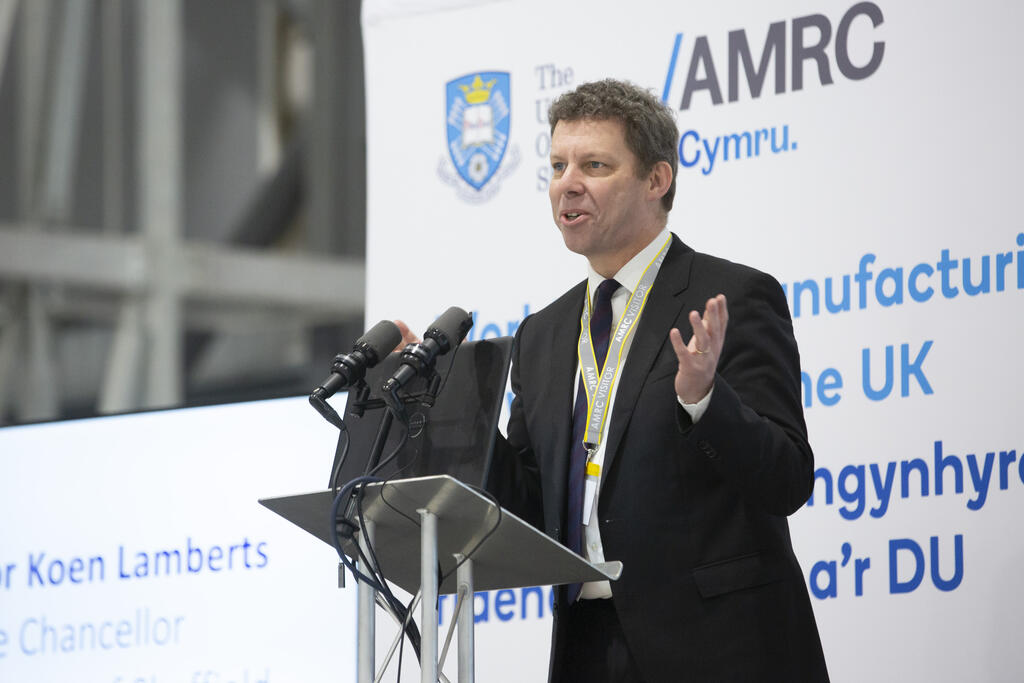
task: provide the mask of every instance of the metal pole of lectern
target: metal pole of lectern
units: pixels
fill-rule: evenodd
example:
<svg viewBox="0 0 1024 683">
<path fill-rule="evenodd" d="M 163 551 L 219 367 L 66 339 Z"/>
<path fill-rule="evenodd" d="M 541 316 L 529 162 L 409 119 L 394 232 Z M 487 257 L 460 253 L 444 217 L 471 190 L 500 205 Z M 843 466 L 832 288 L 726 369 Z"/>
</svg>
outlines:
<svg viewBox="0 0 1024 683">
<path fill-rule="evenodd" d="M 474 683 L 474 600 L 473 577 L 473 560 L 456 554 L 457 561 L 461 562 L 457 570 L 457 593 L 465 603 L 460 609 L 458 619 L 458 683 Z"/>
<path fill-rule="evenodd" d="M 437 516 L 428 509 L 422 508 L 417 510 L 421 520 L 421 557 L 420 574 L 422 595 L 421 610 L 421 683 L 438 683 L 438 575 Z"/>
<path fill-rule="evenodd" d="M 375 674 L 375 608 L 376 592 L 374 588 L 365 582 L 357 580 L 358 619 L 357 634 L 357 678 L 359 683 L 373 683 Z M 366 558 L 370 557 L 369 547 L 373 541 L 373 522 L 365 519 L 365 536 L 361 531 L 359 537 L 359 544 Z M 362 573 L 373 576 L 374 572 L 360 560 L 357 566 Z"/>
</svg>

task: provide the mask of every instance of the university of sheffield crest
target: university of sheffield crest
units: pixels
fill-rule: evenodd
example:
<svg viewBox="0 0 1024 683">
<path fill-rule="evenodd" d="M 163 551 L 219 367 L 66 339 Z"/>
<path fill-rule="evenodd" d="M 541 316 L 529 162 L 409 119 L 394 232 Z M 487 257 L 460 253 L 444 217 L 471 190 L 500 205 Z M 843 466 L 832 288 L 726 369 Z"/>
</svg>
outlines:
<svg viewBox="0 0 1024 683">
<path fill-rule="evenodd" d="M 508 147 L 510 124 L 510 77 L 508 72 L 479 72 L 453 79 L 446 84 L 447 134 L 447 145 L 449 157 L 459 177 L 477 194 L 491 181 L 501 166 Z M 508 166 L 514 166 L 516 160 L 512 159 Z M 452 183 L 456 178 L 444 178 Z"/>
</svg>

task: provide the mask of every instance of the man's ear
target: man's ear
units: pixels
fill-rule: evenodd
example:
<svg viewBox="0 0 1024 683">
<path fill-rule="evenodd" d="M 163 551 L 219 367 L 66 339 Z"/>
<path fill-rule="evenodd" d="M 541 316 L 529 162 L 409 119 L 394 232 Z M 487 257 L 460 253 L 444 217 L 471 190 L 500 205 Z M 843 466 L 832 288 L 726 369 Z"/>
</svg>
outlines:
<svg viewBox="0 0 1024 683">
<path fill-rule="evenodd" d="M 673 177 L 672 168 L 668 162 L 663 160 L 655 163 L 650 172 L 648 178 L 649 186 L 648 190 L 650 199 L 659 199 L 667 193 L 671 185 Z"/>
</svg>

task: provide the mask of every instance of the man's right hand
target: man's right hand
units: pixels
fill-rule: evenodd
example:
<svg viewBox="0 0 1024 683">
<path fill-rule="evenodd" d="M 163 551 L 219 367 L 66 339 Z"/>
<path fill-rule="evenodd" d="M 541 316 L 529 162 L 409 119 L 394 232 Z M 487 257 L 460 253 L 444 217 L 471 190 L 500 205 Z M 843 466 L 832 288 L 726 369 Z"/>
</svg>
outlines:
<svg viewBox="0 0 1024 683">
<path fill-rule="evenodd" d="M 394 348 L 393 352 L 399 352 L 403 350 L 405 346 L 411 343 L 418 343 L 421 341 L 410 329 L 404 321 L 400 320 L 394 320 L 395 323 L 402 335 L 402 340 L 400 344 Z"/>
</svg>

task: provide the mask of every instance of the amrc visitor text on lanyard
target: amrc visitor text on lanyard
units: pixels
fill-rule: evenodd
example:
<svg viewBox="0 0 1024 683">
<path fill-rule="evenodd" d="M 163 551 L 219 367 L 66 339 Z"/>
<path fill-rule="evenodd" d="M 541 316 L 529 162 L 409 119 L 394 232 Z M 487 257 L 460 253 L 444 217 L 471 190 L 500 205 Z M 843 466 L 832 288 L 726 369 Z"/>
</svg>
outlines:
<svg viewBox="0 0 1024 683">
<path fill-rule="evenodd" d="M 641 314 L 655 279 L 671 243 L 671 235 L 654 258 L 646 267 L 626 306 L 611 338 L 602 372 L 598 375 L 590 328 L 590 321 L 592 304 L 588 287 L 586 304 L 581 315 L 581 330 L 578 346 L 578 359 L 588 404 L 587 425 L 583 443 L 588 452 L 587 460 L 582 524 L 588 524 L 600 474 L 600 466 L 592 461 L 604 436 L 609 398 L 622 362 L 624 344 Z"/>
</svg>

